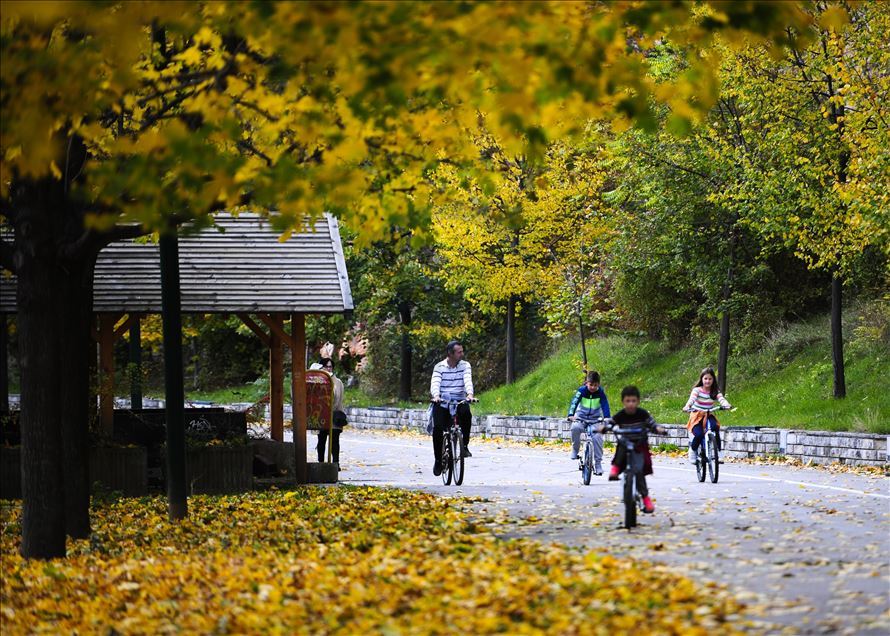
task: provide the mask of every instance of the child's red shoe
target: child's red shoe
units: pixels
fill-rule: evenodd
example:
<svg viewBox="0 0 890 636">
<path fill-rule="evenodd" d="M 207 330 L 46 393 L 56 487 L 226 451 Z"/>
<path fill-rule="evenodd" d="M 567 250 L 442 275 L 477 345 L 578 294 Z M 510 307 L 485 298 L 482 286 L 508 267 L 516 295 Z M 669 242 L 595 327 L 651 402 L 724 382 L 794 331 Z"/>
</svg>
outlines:
<svg viewBox="0 0 890 636">
<path fill-rule="evenodd" d="M 655 509 L 654 505 L 649 496 L 642 498 L 643 506 L 643 513 L 654 513 Z"/>
<path fill-rule="evenodd" d="M 609 481 L 617 481 L 619 477 L 619 467 L 616 465 L 612 465 L 610 471 L 608 478 Z"/>
</svg>

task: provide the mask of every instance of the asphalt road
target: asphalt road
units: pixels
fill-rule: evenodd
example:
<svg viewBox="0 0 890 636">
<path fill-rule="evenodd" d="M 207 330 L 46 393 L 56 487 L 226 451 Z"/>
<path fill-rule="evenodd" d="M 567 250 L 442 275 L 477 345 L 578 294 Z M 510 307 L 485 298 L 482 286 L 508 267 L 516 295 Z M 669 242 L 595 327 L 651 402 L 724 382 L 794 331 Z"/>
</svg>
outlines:
<svg viewBox="0 0 890 636">
<path fill-rule="evenodd" d="M 431 438 L 414 435 L 380 433 L 347 429 L 341 439 L 341 482 L 417 488 L 445 495 L 484 498 L 475 507 L 481 515 L 507 515 L 517 523 L 504 524 L 502 533 L 628 555 L 678 569 L 694 579 L 718 583 L 748 605 L 748 618 L 764 630 L 806 633 L 890 634 L 890 479 L 806 468 L 740 463 L 723 464 L 718 484 L 697 482 L 694 467 L 677 458 L 655 457 L 655 474 L 647 480 L 657 509 L 654 515 L 641 516 L 639 527 L 630 532 L 619 528 L 623 517 L 618 483 L 595 477 L 590 486 L 583 486 L 576 462 L 570 460 L 566 447 L 546 448 L 479 440 L 470 444 L 474 455 L 468 462 L 463 487 L 445 486 L 432 473 Z M 607 448 L 606 465 L 612 456 Z"/>
</svg>

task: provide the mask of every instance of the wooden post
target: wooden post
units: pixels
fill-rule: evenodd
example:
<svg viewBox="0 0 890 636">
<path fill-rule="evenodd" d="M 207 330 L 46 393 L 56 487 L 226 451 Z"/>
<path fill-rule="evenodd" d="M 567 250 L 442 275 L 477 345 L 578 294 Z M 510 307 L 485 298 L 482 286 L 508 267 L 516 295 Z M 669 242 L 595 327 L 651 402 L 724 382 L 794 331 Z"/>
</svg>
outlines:
<svg viewBox="0 0 890 636">
<path fill-rule="evenodd" d="M 114 392 L 114 328 L 118 315 L 104 313 L 99 315 L 99 347 L 100 369 L 99 391 L 100 401 L 100 428 L 103 434 L 110 438 L 113 432 Z"/>
<path fill-rule="evenodd" d="M 131 405 L 131 409 L 142 409 L 142 386 L 141 339 L 140 316 L 134 314 L 131 318 L 129 340 L 129 360 Z"/>
<path fill-rule="evenodd" d="M 92 421 L 98 416 L 97 405 L 98 407 L 98 393 L 100 384 L 100 380 L 98 372 L 98 344 L 99 340 L 98 323 L 98 314 L 91 314 L 90 326 L 89 361 L 89 415 Z"/>
<path fill-rule="evenodd" d="M 0 412 L 5 413 L 9 413 L 9 392 L 8 369 L 8 341 L 7 318 L 6 313 L 0 313 Z"/>
<path fill-rule="evenodd" d="M 270 400 L 271 422 L 271 438 L 275 441 L 283 442 L 283 383 L 284 379 L 283 362 L 283 341 L 274 328 L 270 333 L 269 363 L 270 367 Z M 274 314 L 270 317 L 274 323 L 280 325 L 282 321 L 280 314 Z"/>
<path fill-rule="evenodd" d="M 177 232 L 175 228 L 168 233 L 161 234 L 159 242 L 160 253 L 165 380 L 168 512 L 170 521 L 186 518 L 188 511 L 187 496 L 184 406 L 180 276 Z"/>
<path fill-rule="evenodd" d="M 305 354 L 301 355 L 297 352 L 305 352 L 306 340 L 304 315 L 296 313 L 292 315 L 292 325 L 291 332 L 292 344 L 291 348 L 293 355 L 292 376 L 293 435 L 295 454 L 295 480 L 297 484 L 304 484 L 308 482 L 307 451 L 307 403 Z"/>
</svg>

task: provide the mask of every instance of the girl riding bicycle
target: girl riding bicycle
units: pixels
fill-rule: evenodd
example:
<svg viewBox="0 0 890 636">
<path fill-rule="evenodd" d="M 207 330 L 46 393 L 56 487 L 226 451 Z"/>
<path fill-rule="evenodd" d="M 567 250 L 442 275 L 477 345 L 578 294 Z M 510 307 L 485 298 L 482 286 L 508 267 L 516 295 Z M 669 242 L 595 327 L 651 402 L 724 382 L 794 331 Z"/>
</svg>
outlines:
<svg viewBox="0 0 890 636">
<path fill-rule="evenodd" d="M 706 421 L 710 421 L 716 434 L 717 449 L 721 450 L 721 442 L 717 418 L 709 411 L 718 408 L 730 410 L 731 406 L 719 390 L 716 375 L 713 368 L 709 367 L 702 370 L 698 383 L 693 387 L 689 399 L 682 410 L 690 413 L 686 429 L 691 432 L 693 438 L 689 447 L 689 461 L 695 465 L 698 450 L 703 441 Z"/>
</svg>

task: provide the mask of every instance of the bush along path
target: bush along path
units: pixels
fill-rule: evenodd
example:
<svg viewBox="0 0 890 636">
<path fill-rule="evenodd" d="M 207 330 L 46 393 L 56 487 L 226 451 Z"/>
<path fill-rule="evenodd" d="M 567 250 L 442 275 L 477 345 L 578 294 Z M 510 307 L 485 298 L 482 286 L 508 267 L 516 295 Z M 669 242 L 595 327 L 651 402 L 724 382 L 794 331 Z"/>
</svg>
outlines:
<svg viewBox="0 0 890 636">
<path fill-rule="evenodd" d="M 570 550 L 525 539 L 500 540 L 468 514 L 468 504 L 427 494 L 387 488 L 339 487 L 253 493 L 239 496 L 191 498 L 189 519 L 175 525 L 167 521 L 163 498 L 129 499 L 95 505 L 93 537 L 70 544 L 68 559 L 25 562 L 19 555 L 20 507 L 4 501 L 2 508 L 2 620 L 4 633 L 152 633 L 176 631 L 206 633 L 409 633 L 413 634 L 478 633 L 620 633 L 634 629 L 669 634 L 733 633 L 739 605 L 719 591 L 632 560 Z"/>
</svg>

